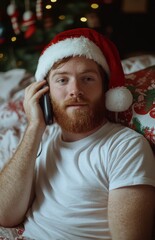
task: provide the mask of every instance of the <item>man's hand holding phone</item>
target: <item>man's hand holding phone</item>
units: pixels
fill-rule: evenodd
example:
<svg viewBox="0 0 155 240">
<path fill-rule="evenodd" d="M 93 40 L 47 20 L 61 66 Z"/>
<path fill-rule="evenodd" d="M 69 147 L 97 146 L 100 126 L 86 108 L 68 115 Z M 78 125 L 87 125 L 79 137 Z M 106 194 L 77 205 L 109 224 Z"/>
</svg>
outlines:
<svg viewBox="0 0 155 240">
<path fill-rule="evenodd" d="M 25 112 L 28 120 L 28 124 L 30 125 L 42 127 L 43 129 L 44 130 L 46 126 L 44 115 L 42 109 L 40 105 L 41 97 L 47 94 L 49 94 L 49 88 L 47 84 L 46 80 L 45 80 L 38 82 L 34 82 L 28 86 L 25 90 L 25 94 L 24 101 L 23 103 Z"/>
</svg>

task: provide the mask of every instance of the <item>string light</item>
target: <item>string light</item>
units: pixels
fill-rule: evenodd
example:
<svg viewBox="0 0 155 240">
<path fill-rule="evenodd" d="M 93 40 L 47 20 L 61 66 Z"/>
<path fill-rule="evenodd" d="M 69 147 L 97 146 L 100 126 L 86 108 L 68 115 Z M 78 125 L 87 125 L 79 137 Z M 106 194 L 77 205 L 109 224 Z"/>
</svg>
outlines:
<svg viewBox="0 0 155 240">
<path fill-rule="evenodd" d="M 86 22 L 87 20 L 87 18 L 85 17 L 81 17 L 80 20 L 82 22 Z"/>
<path fill-rule="evenodd" d="M 11 39 L 12 42 L 15 42 L 17 39 L 14 35 Z"/>
<path fill-rule="evenodd" d="M 96 3 L 92 3 L 91 6 L 91 8 L 95 9 L 99 8 L 99 5 Z"/>
<path fill-rule="evenodd" d="M 52 8 L 52 5 L 49 4 L 44 7 L 48 10 Z"/>
</svg>

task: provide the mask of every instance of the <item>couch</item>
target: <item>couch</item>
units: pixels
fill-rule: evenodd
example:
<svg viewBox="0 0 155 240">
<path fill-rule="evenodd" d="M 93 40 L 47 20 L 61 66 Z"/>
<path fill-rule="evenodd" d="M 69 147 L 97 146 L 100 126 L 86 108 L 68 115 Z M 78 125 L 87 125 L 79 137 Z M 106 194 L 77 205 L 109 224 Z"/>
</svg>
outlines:
<svg viewBox="0 0 155 240">
<path fill-rule="evenodd" d="M 126 85 L 130 90 L 132 92 L 134 101 L 131 107 L 125 112 L 116 114 L 111 112 L 107 113 L 110 121 L 119 122 L 127 126 L 144 135 L 150 143 L 153 150 L 155 152 L 155 55 L 142 55 L 133 57 L 122 60 L 122 67 L 123 67 L 126 79 Z M 24 90 L 27 85 L 34 81 L 34 76 L 26 71 L 25 69 L 13 69 L 7 72 L 0 72 L 0 145 L 0 171 L 11 157 L 20 142 L 27 124 L 27 120 L 24 111 L 23 106 Z M 24 231 L 23 226 L 17 226 L 19 227 L 6 229 L 2 227 L 0 229 L 0 240 L 25 239 L 22 235 L 23 231 Z M 44 138 L 48 137 L 48 126 L 46 132 L 45 130 Z"/>
</svg>

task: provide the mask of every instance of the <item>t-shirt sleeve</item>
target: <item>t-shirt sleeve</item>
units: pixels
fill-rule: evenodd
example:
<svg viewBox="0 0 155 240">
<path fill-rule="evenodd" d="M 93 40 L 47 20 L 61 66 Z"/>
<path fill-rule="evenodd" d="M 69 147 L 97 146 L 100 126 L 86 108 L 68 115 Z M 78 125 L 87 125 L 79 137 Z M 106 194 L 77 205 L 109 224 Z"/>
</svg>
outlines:
<svg viewBox="0 0 155 240">
<path fill-rule="evenodd" d="M 109 182 L 109 190 L 110 190 L 122 187 L 136 185 L 148 185 L 155 186 L 155 157 L 150 146 L 148 142 L 144 137 L 140 135 L 137 136 L 132 138 L 127 138 L 124 140 L 120 141 L 117 145 L 118 146 L 113 146 L 113 150 L 112 148 L 109 158 L 108 170 Z"/>
</svg>

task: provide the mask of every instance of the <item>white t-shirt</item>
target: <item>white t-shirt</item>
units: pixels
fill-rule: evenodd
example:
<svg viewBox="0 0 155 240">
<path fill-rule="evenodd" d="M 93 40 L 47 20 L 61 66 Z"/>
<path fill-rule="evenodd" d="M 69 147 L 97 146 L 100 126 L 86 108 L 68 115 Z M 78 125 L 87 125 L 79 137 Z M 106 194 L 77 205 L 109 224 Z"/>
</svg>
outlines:
<svg viewBox="0 0 155 240">
<path fill-rule="evenodd" d="M 106 239 L 111 239 L 108 223 L 107 210 L 109 191 L 116 188 L 140 184 L 146 184 L 155 186 L 155 161 L 154 156 L 146 139 L 141 135 L 130 129 L 117 124 L 113 124 L 108 122 L 96 132 L 86 138 L 73 142 L 66 142 L 62 141 L 60 128 L 55 123 L 51 128 L 51 138 L 44 144 L 42 153 L 36 164 L 36 198 L 32 207 L 27 214 L 27 219 L 25 223 L 25 229 L 24 236 L 40 240 L 86 240 L 91 239 L 95 240 Z"/>
</svg>

